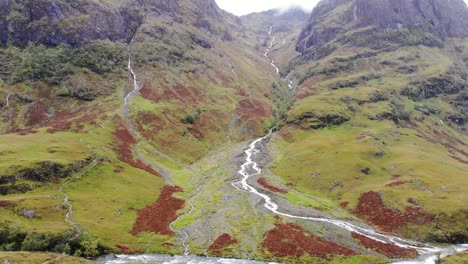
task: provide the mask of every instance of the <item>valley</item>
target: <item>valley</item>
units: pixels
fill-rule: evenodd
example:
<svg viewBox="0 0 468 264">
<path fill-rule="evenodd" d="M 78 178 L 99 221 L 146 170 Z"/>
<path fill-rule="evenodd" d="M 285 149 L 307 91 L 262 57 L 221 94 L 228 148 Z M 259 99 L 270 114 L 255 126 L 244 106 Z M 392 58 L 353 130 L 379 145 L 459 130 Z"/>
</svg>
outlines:
<svg viewBox="0 0 468 264">
<path fill-rule="evenodd" d="M 397 5 L 386 0 L 376 6 L 359 0 L 322 0 L 311 14 L 296 8 L 280 13 L 274 10 L 237 17 L 219 9 L 214 1 L 188 0 L 103 1 L 83 0 L 81 7 L 68 0 L 42 2 L 33 6 L 28 0 L 0 1 L 1 24 L 19 30 L 1 31 L 3 47 L 0 51 L 0 95 L 3 99 L 0 131 L 0 258 L 22 264 L 18 258 L 31 259 L 30 263 L 88 263 L 83 259 L 45 253 L 30 254 L 18 251 L 49 252 L 96 259 L 97 263 L 263 263 L 439 263 L 463 263 L 468 249 L 466 221 L 467 133 L 466 111 L 467 59 L 466 5 L 461 0 L 444 7 L 437 0 L 430 4 L 440 12 L 432 17 L 424 7 L 415 11 L 409 6 L 394 6 L 394 14 L 388 18 L 380 13 L 382 6 Z M 101 24 L 96 30 L 65 26 L 89 15 Z M 33 34 L 30 29 L 54 33 L 50 36 Z M 48 27 L 42 28 L 45 21 L 63 21 Z M 36 16 L 26 16 L 27 8 L 34 8 Z"/>
</svg>

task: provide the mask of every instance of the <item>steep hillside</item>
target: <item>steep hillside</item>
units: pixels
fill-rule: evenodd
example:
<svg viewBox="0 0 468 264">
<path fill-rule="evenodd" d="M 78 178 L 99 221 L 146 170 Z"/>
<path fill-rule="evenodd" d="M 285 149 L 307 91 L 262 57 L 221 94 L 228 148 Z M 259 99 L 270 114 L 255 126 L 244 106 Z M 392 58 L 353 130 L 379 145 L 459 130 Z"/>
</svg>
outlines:
<svg viewBox="0 0 468 264">
<path fill-rule="evenodd" d="M 465 225 L 468 209 L 461 201 L 465 199 L 468 157 L 466 91 L 467 83 L 467 8 L 463 1 L 414 1 L 410 3 L 398 1 L 356 1 L 322 1 L 314 10 L 308 24 L 302 31 L 296 47 L 302 54 L 296 58 L 293 73 L 299 84 L 294 105 L 288 114 L 287 122 L 271 145 L 275 159 L 269 167 L 274 174 L 281 176 L 282 185 L 306 195 L 330 199 L 334 207 L 342 207 L 380 230 L 423 241 L 438 242 L 466 243 L 468 234 Z"/>
<path fill-rule="evenodd" d="M 1 141 L 0 198 L 1 246 L 3 250 L 47 250 L 90 256 L 108 251 L 135 252 L 143 251 L 180 253 L 183 248 L 175 229 L 168 225 L 176 219 L 176 210 L 189 208 L 187 200 L 197 191 L 188 184 L 198 169 L 187 167 L 221 146 L 264 134 L 267 120 L 271 115 L 268 98 L 262 94 L 269 92 L 273 72 L 268 61 L 240 37 L 243 31 L 237 18 L 219 9 L 213 1 L 39 1 L 17 1 L 1 1 L 4 48 L 0 50 Z M 169 215 L 156 227 L 137 226 L 146 221 L 145 209 L 177 192 L 181 198 L 174 198 L 174 207 L 170 203 L 159 209 Z M 138 87 L 133 87 L 129 67 L 129 53 L 132 69 L 136 73 Z M 29 246 L 29 241 L 38 242 Z"/>
<path fill-rule="evenodd" d="M 384 263 L 397 259 L 411 259 L 421 254 L 444 249 L 452 255 L 454 248 L 443 247 L 443 243 L 467 243 L 466 221 L 468 209 L 464 202 L 467 191 L 468 151 L 467 67 L 468 59 L 467 7 L 462 0 L 400 1 L 322 0 L 310 15 L 297 8 L 279 12 L 275 10 L 236 17 L 218 8 L 214 0 L 131 0 L 109 1 L 87 0 L 0 0 L 0 168 L 0 251 L 46 251 L 88 257 L 111 253 L 158 253 L 254 259 L 290 263 Z M 0 255 L 15 260 L 23 257 L 42 261 L 59 255 L 17 253 Z M 464 259 L 463 253 L 445 261 Z M 82 260 L 67 258 L 71 263 Z"/>
</svg>

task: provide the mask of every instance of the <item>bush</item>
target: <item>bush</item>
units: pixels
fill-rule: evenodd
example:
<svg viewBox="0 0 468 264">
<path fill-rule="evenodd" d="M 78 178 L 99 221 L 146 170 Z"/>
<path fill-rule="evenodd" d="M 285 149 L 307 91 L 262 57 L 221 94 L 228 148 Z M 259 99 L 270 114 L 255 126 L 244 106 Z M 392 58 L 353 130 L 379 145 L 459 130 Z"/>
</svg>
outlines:
<svg viewBox="0 0 468 264">
<path fill-rule="evenodd" d="M 15 83 L 27 81 L 43 81 L 50 84 L 58 84 L 72 74 L 73 72 L 71 68 L 67 63 L 67 57 L 68 48 L 61 46 L 54 48 L 47 48 L 42 45 L 35 45 L 30 43 L 25 49 L 21 51 L 17 62 L 16 69 L 12 69 L 11 73 L 13 74 L 13 82 Z"/>
<path fill-rule="evenodd" d="M 117 43 L 106 40 L 98 40 L 93 42 L 86 44 L 76 49 L 71 52 L 72 63 L 77 66 L 84 67 L 88 68 L 94 72 L 100 74 L 105 74 L 109 73 L 115 69 L 119 67 L 124 68 L 127 60 L 127 55 L 126 46 L 121 43 Z"/>
<path fill-rule="evenodd" d="M 393 100 L 390 105 L 391 109 L 392 116 L 395 123 L 399 123 L 401 121 L 405 120 L 409 120 L 411 117 L 411 111 L 406 109 L 406 108 L 405 104 L 399 101 L 395 100 Z"/>
<path fill-rule="evenodd" d="M 194 124 L 200 116 L 201 114 L 201 110 L 198 108 L 194 110 L 186 115 L 181 121 L 182 123 L 187 124 Z"/>
<path fill-rule="evenodd" d="M 354 81 L 346 80 L 340 80 L 330 85 L 330 88 L 336 90 L 336 89 L 347 88 L 351 88 L 355 87 L 359 84 L 358 82 L 353 80 Z"/>
<path fill-rule="evenodd" d="M 360 77 L 360 79 L 365 80 L 363 81 L 377 80 L 382 78 L 382 75 L 377 73 L 369 73 L 371 74 L 367 74 Z"/>
<path fill-rule="evenodd" d="M 49 239 L 46 235 L 34 233 L 29 233 L 23 241 L 21 245 L 21 250 L 24 251 L 46 251 L 49 247 Z"/>
<path fill-rule="evenodd" d="M 372 92 L 369 96 L 369 101 L 374 103 L 382 101 L 387 101 L 388 99 L 389 101 L 390 95 L 388 92 L 380 90 L 376 90 L 378 91 Z"/>
<path fill-rule="evenodd" d="M 456 94 L 463 90 L 466 85 L 466 81 L 461 78 L 457 75 L 445 74 L 446 75 L 436 77 L 432 77 L 425 80 L 410 83 L 408 86 L 401 91 L 401 95 L 405 95 L 406 96 L 414 101 L 418 101 L 435 97 L 442 94 L 449 95 Z"/>
</svg>

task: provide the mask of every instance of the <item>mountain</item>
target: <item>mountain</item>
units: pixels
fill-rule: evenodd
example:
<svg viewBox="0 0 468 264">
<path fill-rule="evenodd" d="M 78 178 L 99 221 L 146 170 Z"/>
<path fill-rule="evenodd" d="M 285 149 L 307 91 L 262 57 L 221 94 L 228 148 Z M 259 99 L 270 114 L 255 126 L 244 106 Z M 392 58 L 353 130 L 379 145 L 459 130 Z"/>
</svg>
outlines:
<svg viewBox="0 0 468 264">
<path fill-rule="evenodd" d="M 238 17 L 220 9 L 214 0 L 39 0 L 0 0 L 0 251 L 47 251 L 85 257 L 116 253 L 134 254 L 153 253 L 184 255 L 193 261 L 203 261 L 193 255 L 263 260 L 290 263 L 385 263 L 398 259 L 411 259 L 426 251 L 422 257 L 438 258 L 429 250 L 454 254 L 446 244 L 467 243 L 466 216 L 466 173 L 468 169 L 467 48 L 467 7 L 462 0 L 369 1 L 353 0 L 322 0 L 310 15 L 299 8 L 266 11 Z M 61 255 L 5 253 L 0 256 L 12 262 L 24 257 L 41 263 Z M 459 254 L 445 260 L 463 262 L 467 254 Z M 72 263 L 81 261 L 73 258 L 61 259 Z M 166 255 L 154 262 L 168 262 Z"/>
<path fill-rule="evenodd" d="M 433 46 L 441 46 L 444 39 L 454 37 L 466 37 L 468 33 L 466 26 L 467 21 L 466 4 L 462 1 L 390 1 L 344 1 L 323 1 L 315 8 L 309 23 L 302 32 L 297 47 L 297 51 L 304 52 L 313 46 L 317 51 L 310 50 L 307 52 L 317 52 L 320 57 L 322 52 L 326 52 L 322 55 L 327 55 L 338 42 L 343 44 L 351 42 L 358 45 L 371 47 L 407 44 Z"/>
</svg>

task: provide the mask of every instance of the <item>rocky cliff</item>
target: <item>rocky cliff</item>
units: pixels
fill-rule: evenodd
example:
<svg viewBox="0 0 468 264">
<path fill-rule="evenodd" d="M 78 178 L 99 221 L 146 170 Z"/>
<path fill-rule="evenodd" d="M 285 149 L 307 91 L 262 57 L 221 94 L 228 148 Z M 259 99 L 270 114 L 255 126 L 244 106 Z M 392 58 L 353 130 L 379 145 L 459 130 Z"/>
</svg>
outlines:
<svg viewBox="0 0 468 264">
<path fill-rule="evenodd" d="M 322 56 L 327 54 L 334 48 L 332 42 L 338 42 L 342 44 L 365 45 L 375 48 L 381 48 L 387 45 L 375 42 L 391 42 L 399 44 L 421 44 L 429 46 L 435 46 L 442 45 L 441 39 L 455 37 L 468 37 L 468 14 L 466 5 L 463 0 L 418 0 L 414 1 L 386 0 L 369 1 L 361 0 L 326 0 L 320 2 L 311 15 L 308 25 L 302 31 L 296 48 L 299 52 Z M 357 39 L 368 37 L 374 39 L 366 44 L 365 41 L 357 42 Z M 319 50 L 328 44 L 328 49 Z"/>
<path fill-rule="evenodd" d="M 195 25 L 212 33 L 220 31 L 224 34 L 225 30 L 221 30 L 216 24 L 223 24 L 226 20 L 227 13 L 218 8 L 214 1 L 185 1 L 147 0 L 137 1 L 129 0 L 106 2 L 91 0 L 42 0 L 38 1 L 26 0 L 0 0 L 0 39 L 2 44 L 10 43 L 22 47 L 26 46 L 28 42 L 39 43 L 49 46 L 55 46 L 61 44 L 66 44 L 74 46 L 96 40 L 107 39 L 113 41 L 121 40 L 125 42 L 129 41 L 143 21 L 144 16 L 163 16 L 177 18 L 177 22 L 183 22 L 182 17 L 192 18 Z M 210 23 L 211 19 L 217 23 Z"/>
</svg>

